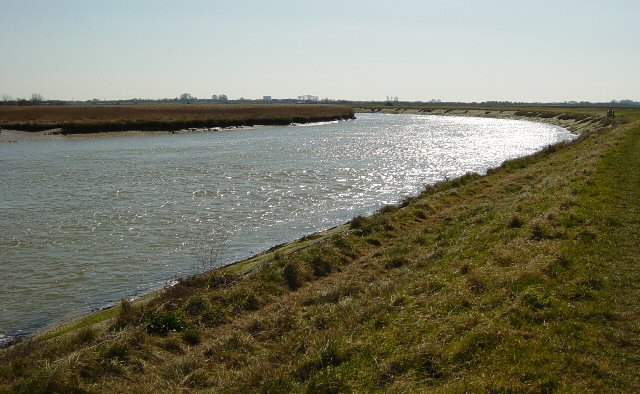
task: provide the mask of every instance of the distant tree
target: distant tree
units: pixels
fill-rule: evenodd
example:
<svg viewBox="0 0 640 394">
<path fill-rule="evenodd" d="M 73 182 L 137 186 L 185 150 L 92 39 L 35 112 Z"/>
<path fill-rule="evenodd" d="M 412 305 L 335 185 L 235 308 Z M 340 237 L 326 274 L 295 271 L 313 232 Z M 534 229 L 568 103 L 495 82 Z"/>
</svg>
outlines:
<svg viewBox="0 0 640 394">
<path fill-rule="evenodd" d="M 195 99 L 190 93 L 182 93 L 179 98 L 181 102 L 182 101 L 191 101 Z"/>
<path fill-rule="evenodd" d="M 216 96 L 215 94 L 211 96 L 211 99 L 214 101 L 218 101 L 219 98 L 217 94 Z"/>
<path fill-rule="evenodd" d="M 31 101 L 34 103 L 39 103 L 43 101 L 45 101 L 44 100 L 43 96 L 39 93 L 32 93 L 31 97 Z"/>
<path fill-rule="evenodd" d="M 218 100 L 222 102 L 224 102 L 228 101 L 228 98 L 226 94 L 222 94 L 218 96 Z"/>
<path fill-rule="evenodd" d="M 2 97 L 2 101 L 6 102 L 5 103 L 9 101 L 12 101 L 12 97 L 10 95 L 6 94 L 2 94 L 1 99 Z"/>
</svg>

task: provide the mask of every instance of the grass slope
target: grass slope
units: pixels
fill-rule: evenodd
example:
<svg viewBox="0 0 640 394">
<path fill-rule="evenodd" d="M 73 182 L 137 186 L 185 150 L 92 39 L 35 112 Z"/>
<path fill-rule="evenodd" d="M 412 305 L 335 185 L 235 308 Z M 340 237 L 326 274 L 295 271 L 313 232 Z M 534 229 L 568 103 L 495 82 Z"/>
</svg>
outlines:
<svg viewBox="0 0 640 394">
<path fill-rule="evenodd" d="M 640 390 L 640 241 L 640 122 L 638 113 L 625 114 L 626 124 L 591 134 L 572 144 L 561 144 L 530 157 L 508 161 L 484 177 L 471 174 L 448 183 L 434 186 L 398 207 L 386 207 L 373 217 L 360 217 L 302 249 L 268 254 L 255 263 L 190 278 L 144 304 L 123 303 L 115 317 L 103 324 L 85 326 L 60 335 L 31 339 L 1 352 L 0 359 L 0 390 L 20 392 L 64 391 L 87 392 L 173 392 L 185 389 L 219 392 L 346 392 L 350 391 L 423 392 L 636 392 Z"/>
</svg>

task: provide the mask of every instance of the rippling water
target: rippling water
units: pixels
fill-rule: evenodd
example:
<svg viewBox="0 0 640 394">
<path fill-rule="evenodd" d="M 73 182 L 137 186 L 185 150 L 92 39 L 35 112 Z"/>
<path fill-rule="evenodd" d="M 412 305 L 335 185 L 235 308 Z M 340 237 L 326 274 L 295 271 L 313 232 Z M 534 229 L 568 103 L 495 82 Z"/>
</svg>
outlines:
<svg viewBox="0 0 640 394">
<path fill-rule="evenodd" d="M 341 223 L 358 214 L 367 213 L 421 190 L 422 185 L 473 171 L 481 173 L 509 158 L 531 153 L 544 146 L 572 137 L 566 130 L 554 126 L 520 121 L 414 115 L 359 114 L 355 121 L 309 126 L 261 128 L 212 133 L 91 138 L 0 145 L 0 337 L 27 332 L 121 299 L 145 293 L 183 275 L 208 268 L 198 252 L 201 247 L 225 242 L 216 264 L 224 264 L 248 256 L 282 242 Z"/>
</svg>

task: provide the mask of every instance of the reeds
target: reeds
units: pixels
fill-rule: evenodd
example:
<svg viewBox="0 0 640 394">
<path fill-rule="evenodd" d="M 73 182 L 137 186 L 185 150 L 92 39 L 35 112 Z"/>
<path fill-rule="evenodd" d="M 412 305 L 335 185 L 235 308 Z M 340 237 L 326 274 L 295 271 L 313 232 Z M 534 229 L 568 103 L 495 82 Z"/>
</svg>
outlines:
<svg viewBox="0 0 640 394">
<path fill-rule="evenodd" d="M 3 128 L 27 131 L 36 131 L 60 128 L 65 133 L 88 133 L 110 131 L 138 130 L 143 131 L 171 131 L 192 128 L 204 128 L 261 125 L 287 125 L 293 123 L 304 123 L 353 118 L 354 114 L 352 107 L 340 105 L 213 105 L 201 105 L 197 104 L 183 105 L 158 104 L 156 105 L 79 105 L 57 106 L 32 106 L 18 107 L 0 106 L 0 124 Z"/>
</svg>

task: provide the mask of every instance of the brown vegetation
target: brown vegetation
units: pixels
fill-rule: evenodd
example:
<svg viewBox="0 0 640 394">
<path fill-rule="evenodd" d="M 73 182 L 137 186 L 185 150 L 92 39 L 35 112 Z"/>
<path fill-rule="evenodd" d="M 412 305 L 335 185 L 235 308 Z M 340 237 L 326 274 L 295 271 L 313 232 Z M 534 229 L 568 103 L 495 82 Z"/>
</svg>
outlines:
<svg viewBox="0 0 640 394">
<path fill-rule="evenodd" d="M 303 123 L 353 118 L 354 114 L 352 107 L 337 105 L 207 105 L 191 104 L 175 105 L 83 105 L 51 106 L 47 105 L 35 106 L 0 106 L 0 124 L 3 128 L 27 131 L 36 131 L 60 128 L 66 133 L 85 133 L 109 131 L 136 130 L 154 131 L 159 130 L 177 130 L 187 128 L 244 126 L 255 125 L 285 125 L 293 123 Z"/>
</svg>

